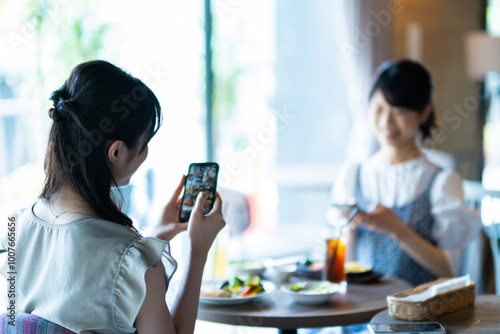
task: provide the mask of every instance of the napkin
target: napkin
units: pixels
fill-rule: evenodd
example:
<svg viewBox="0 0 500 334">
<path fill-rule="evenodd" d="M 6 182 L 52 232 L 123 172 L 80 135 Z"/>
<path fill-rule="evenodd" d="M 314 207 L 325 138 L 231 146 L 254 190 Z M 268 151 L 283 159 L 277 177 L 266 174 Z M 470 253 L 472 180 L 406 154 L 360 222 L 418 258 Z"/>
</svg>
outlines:
<svg viewBox="0 0 500 334">
<path fill-rule="evenodd" d="M 409 295 L 398 299 L 401 300 L 416 302 L 421 302 L 426 300 L 439 294 L 469 286 L 472 283 L 469 275 L 465 275 L 439 283 L 433 285 L 421 293 Z"/>
</svg>

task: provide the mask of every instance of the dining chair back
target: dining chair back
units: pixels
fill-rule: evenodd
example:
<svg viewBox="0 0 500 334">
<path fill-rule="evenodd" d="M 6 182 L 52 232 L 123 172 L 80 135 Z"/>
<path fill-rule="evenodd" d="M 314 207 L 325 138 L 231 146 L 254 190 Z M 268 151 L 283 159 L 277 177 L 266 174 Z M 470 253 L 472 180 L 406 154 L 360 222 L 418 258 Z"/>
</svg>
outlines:
<svg viewBox="0 0 500 334">
<path fill-rule="evenodd" d="M 24 334 L 76 334 L 76 333 L 66 328 L 42 318 L 33 314 L 19 312 L 15 312 L 15 319 L 11 319 L 10 315 L 6 313 L 0 314 L 0 333 L 13 334 L 23 333 Z M 12 326 L 11 321 L 14 321 L 15 326 Z"/>
<path fill-rule="evenodd" d="M 245 231 L 250 226 L 251 220 L 251 216 L 250 207 L 248 199 L 244 193 L 237 191 L 221 187 L 217 189 L 223 202 L 223 215 L 226 222 L 229 227 L 230 233 L 232 235 L 239 235 Z"/>
<path fill-rule="evenodd" d="M 500 237 L 500 205 L 500 191 L 488 190 L 484 188 L 480 181 L 476 181 L 464 180 L 463 184 L 465 201 L 468 206 L 478 211 L 481 216 L 483 227 L 482 239 L 487 241 L 483 241 L 483 245 L 487 247 L 490 252 L 492 258 L 493 266 L 494 282 L 496 294 L 500 296 L 500 253 L 499 249 Z M 478 261 L 477 250 L 481 250 L 481 246 L 476 245 L 476 254 L 470 250 L 471 246 L 467 247 L 469 252 L 467 261 L 476 265 L 481 264 L 486 264 L 481 273 L 484 278 L 486 276 L 483 274 L 488 272 L 488 256 L 481 258 L 487 262 Z M 472 247 L 476 244 L 481 244 L 482 241 L 474 240 Z"/>
</svg>

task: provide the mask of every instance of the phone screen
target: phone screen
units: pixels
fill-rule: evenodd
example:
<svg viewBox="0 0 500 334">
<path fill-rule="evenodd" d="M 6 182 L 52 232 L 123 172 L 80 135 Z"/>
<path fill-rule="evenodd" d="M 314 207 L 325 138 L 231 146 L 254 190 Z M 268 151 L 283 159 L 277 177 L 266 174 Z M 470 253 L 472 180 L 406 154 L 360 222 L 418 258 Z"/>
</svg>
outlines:
<svg viewBox="0 0 500 334">
<path fill-rule="evenodd" d="M 209 162 L 205 163 L 192 163 L 189 167 L 188 173 L 185 182 L 184 193 L 182 199 L 179 215 L 179 222 L 187 222 L 194 207 L 198 194 L 202 191 L 207 194 L 207 200 L 204 207 L 203 213 L 206 214 L 210 212 L 213 207 L 215 199 L 216 187 L 219 168 L 218 163 Z"/>
<path fill-rule="evenodd" d="M 446 333 L 445 329 L 438 323 L 409 323 L 405 324 L 371 324 L 369 325 L 374 333 L 409 333 L 413 334 L 428 333 Z"/>
</svg>

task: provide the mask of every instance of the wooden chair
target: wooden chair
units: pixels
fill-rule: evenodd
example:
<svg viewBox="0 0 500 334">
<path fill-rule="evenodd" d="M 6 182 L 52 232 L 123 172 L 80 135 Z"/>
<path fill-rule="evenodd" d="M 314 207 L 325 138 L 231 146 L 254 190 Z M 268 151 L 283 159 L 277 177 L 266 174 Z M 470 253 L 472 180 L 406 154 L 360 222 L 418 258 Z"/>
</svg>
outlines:
<svg viewBox="0 0 500 334">
<path fill-rule="evenodd" d="M 500 254 L 499 250 L 500 234 L 500 218 L 499 214 L 500 210 L 500 191 L 487 190 L 482 186 L 481 182 L 476 181 L 464 180 L 463 184 L 465 201 L 468 206 L 475 209 L 480 213 L 484 232 L 483 234 L 489 242 L 494 270 L 493 269 L 496 294 L 500 296 Z M 476 255 L 471 259 L 469 253 L 469 262 L 478 260 Z M 488 273 L 489 268 L 485 267 L 482 274 Z M 484 290 L 488 290 L 486 286 Z"/>
<path fill-rule="evenodd" d="M 26 313 L 17 312 L 15 315 L 15 327 L 10 324 L 12 320 L 7 313 L 0 314 L 0 333 L 13 334 L 21 333 L 26 334 L 76 334 L 76 333 L 66 328 L 35 315 Z"/>
</svg>

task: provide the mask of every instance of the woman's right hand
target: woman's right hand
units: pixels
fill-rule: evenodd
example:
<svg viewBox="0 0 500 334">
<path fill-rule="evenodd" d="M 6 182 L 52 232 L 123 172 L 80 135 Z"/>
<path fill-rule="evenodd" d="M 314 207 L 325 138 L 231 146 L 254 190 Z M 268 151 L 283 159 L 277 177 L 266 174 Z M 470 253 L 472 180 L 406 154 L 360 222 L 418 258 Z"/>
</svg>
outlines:
<svg viewBox="0 0 500 334">
<path fill-rule="evenodd" d="M 200 192 L 197 198 L 195 206 L 192 211 L 188 225 L 188 233 L 191 244 L 191 251 L 201 254 L 207 254 L 215 238 L 220 230 L 226 225 L 222 215 L 222 201 L 219 194 L 217 192 L 213 209 L 206 215 L 203 214 L 203 209 L 205 205 L 207 195 L 204 192 Z"/>
<path fill-rule="evenodd" d="M 378 204 L 369 212 L 360 212 L 354 217 L 353 222 L 358 224 L 362 224 L 369 229 L 383 233 L 388 234 L 394 237 L 405 233 L 408 229 L 408 225 L 403 222 L 396 214 L 393 210 L 382 205 Z"/>
</svg>

